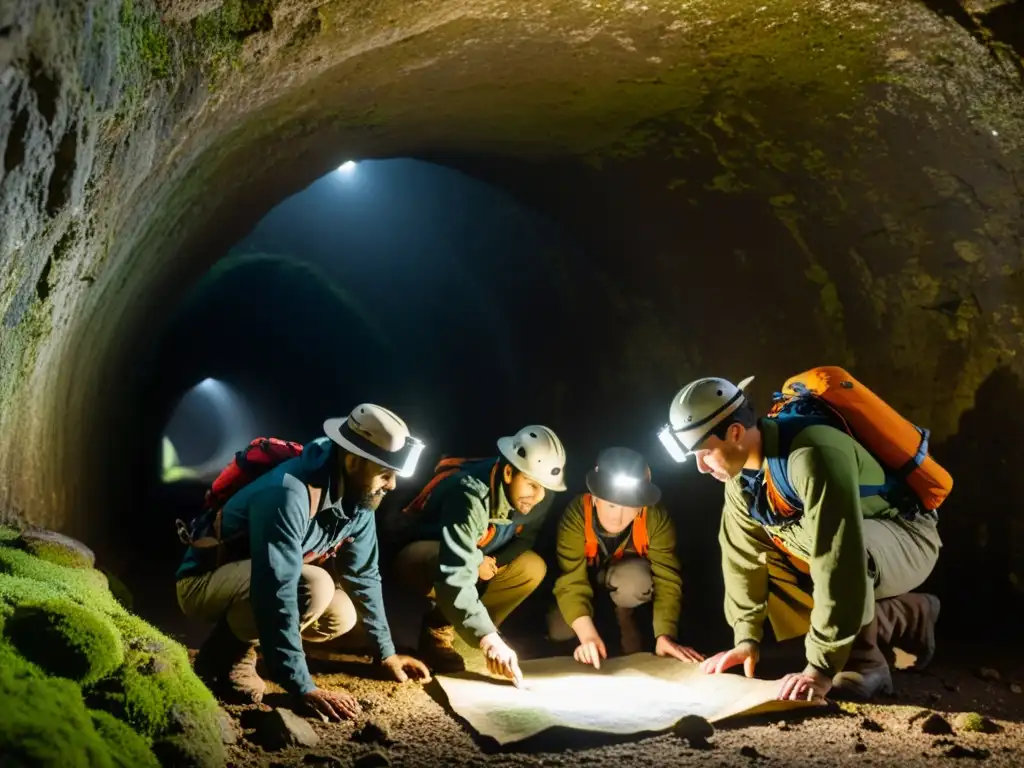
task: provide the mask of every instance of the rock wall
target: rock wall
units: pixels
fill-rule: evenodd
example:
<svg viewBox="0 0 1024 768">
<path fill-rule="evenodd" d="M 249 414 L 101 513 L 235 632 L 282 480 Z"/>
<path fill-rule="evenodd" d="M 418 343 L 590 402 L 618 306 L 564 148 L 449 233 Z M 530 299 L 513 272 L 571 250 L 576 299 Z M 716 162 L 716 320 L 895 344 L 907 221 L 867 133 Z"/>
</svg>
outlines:
<svg viewBox="0 0 1024 768">
<path fill-rule="evenodd" d="M 766 6 L 742 0 L 563 2 L 556 0 L 331 0 L 207 0 L 154 4 L 140 0 L 19 0 L 0 9 L 0 313 L 0 508 L 99 543 L 110 525 L 132 511 L 131 477 L 149 469 L 137 417 L 150 340 L 187 287 L 275 202 L 349 157 L 408 155 L 442 159 L 490 178 L 550 213 L 591 248 L 587 261 L 560 264 L 567 314 L 588 320 L 541 345 L 543 397 L 562 417 L 567 435 L 585 445 L 602 441 L 601 428 L 648 435 L 664 420 L 665 401 L 680 382 L 699 373 L 759 374 L 762 399 L 792 370 L 825 360 L 851 366 L 909 415 L 931 426 L 939 442 L 954 438 L 987 379 L 1021 374 L 1022 102 L 1018 3 L 783 1 Z M 602 361 L 585 388 L 560 339 L 578 337 L 577 358 Z M 957 481 L 984 487 L 985 470 L 964 464 Z M 587 312 L 596 296 L 606 312 Z"/>
</svg>

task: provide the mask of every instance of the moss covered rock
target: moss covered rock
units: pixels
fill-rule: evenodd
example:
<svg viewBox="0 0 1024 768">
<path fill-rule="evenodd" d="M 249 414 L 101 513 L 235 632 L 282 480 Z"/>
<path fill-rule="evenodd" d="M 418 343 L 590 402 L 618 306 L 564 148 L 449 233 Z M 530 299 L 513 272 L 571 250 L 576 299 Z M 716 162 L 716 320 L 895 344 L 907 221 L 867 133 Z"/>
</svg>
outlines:
<svg viewBox="0 0 1024 768">
<path fill-rule="evenodd" d="M 51 674 L 87 685 L 104 678 L 123 664 L 125 655 L 120 635 L 107 617 L 98 612 L 91 611 L 66 599 L 51 599 L 38 604 L 20 605 L 5 623 L 6 636 L 23 656 Z"/>
<path fill-rule="evenodd" d="M 107 712 L 92 710 L 90 714 L 94 728 L 103 740 L 109 752 L 112 765 L 118 768 L 157 768 L 160 764 L 150 747 L 149 741 L 138 734 L 128 725 Z"/>
<path fill-rule="evenodd" d="M 0 665 L 0 698 L 3 714 L 0 718 L 0 754 L 4 755 L 3 764 L 15 766 L 60 766 L 70 768 L 105 768 L 112 765 L 109 749 L 93 725 L 77 685 L 69 680 L 43 677 L 20 665 L 10 666 L 11 656 L 4 654 L 4 663 Z"/>
<path fill-rule="evenodd" d="M 81 542 L 56 532 L 45 530 L 34 530 L 21 533 L 18 542 L 21 547 L 30 553 L 50 562 L 69 567 L 86 568 L 93 568 L 95 564 L 95 555 L 90 548 Z"/>
<path fill-rule="evenodd" d="M 105 574 L 91 568 L 72 567 L 51 562 L 24 551 L 14 538 L 0 539 L 0 754 L 13 755 L 13 765 L 106 766 L 221 766 L 225 763 L 216 700 L 192 672 L 186 649 L 131 613 L 111 594 Z"/>
</svg>

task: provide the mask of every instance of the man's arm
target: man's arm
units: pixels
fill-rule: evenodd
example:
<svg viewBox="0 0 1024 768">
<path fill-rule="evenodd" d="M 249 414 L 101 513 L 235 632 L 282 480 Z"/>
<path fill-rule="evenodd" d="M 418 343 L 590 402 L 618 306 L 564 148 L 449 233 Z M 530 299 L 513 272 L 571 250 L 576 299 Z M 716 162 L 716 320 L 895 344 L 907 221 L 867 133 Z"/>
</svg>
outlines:
<svg viewBox="0 0 1024 768">
<path fill-rule="evenodd" d="M 497 631 L 495 626 L 479 596 L 477 584 L 483 556 L 477 544 L 486 531 L 489 519 L 488 508 L 472 486 L 459 485 L 449 490 L 441 503 L 441 535 L 439 553 L 439 573 L 434 585 L 438 607 L 453 625 L 461 637 L 474 648 L 482 638 Z"/>
<path fill-rule="evenodd" d="M 260 638 L 261 650 L 270 670 L 272 678 L 292 694 L 305 694 L 316 688 L 309 673 L 302 647 L 299 626 L 298 587 L 303 561 L 302 545 L 309 519 L 309 498 L 305 486 L 295 481 L 295 487 L 273 488 L 253 496 L 249 511 L 251 562 L 250 600 Z"/>
<path fill-rule="evenodd" d="M 746 499 L 737 482 L 733 480 L 725 484 L 725 497 L 719 535 L 725 591 L 725 619 L 734 631 L 734 644 L 738 645 L 744 641 L 760 642 L 763 635 L 763 624 L 766 617 L 769 587 L 766 557 L 776 549 L 761 526 L 749 516 Z"/>
<path fill-rule="evenodd" d="M 571 627 L 576 620 L 582 617 L 593 617 L 593 589 L 588 576 L 585 549 L 584 520 L 582 510 L 582 497 L 577 497 L 567 507 L 559 524 L 557 539 L 557 560 L 561 573 L 554 583 L 553 593 L 560 612 L 567 625 Z"/>
<path fill-rule="evenodd" d="M 842 670 L 850 654 L 854 638 L 873 615 L 874 605 L 868 578 L 859 488 L 859 478 L 855 454 L 840 447 L 818 445 L 797 450 L 791 454 L 789 468 L 790 481 L 804 503 L 804 522 L 813 529 L 809 566 L 813 585 L 813 606 L 810 619 L 811 627 L 805 642 L 808 663 L 831 677 Z"/>
<path fill-rule="evenodd" d="M 347 535 L 352 538 L 351 544 L 340 549 L 338 574 L 358 610 L 368 633 L 376 644 L 380 660 L 385 660 L 396 653 L 385 611 L 379 567 L 379 548 L 374 513 L 363 509 L 358 515 L 356 524 Z"/>
<path fill-rule="evenodd" d="M 648 512 L 648 531 L 649 541 L 648 558 L 650 562 L 654 590 L 653 597 L 653 621 L 655 638 L 665 635 L 673 639 L 677 638 L 679 618 L 681 610 L 683 584 L 680 564 L 676 552 L 676 531 L 672 521 L 663 508 L 653 507 Z"/>
</svg>

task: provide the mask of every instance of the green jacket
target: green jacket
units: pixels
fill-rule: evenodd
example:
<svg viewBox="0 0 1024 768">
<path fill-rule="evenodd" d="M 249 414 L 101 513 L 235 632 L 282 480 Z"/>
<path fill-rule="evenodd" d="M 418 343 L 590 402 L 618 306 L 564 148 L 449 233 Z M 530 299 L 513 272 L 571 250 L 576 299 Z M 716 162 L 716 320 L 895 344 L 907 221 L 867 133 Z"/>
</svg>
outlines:
<svg viewBox="0 0 1024 768">
<path fill-rule="evenodd" d="M 805 428 L 794 438 L 788 459 L 789 482 L 804 504 L 804 511 L 797 521 L 780 526 L 763 527 L 749 516 L 747 493 L 739 476 L 726 483 L 724 508 L 719 533 L 725 589 L 725 613 L 736 643 L 746 640 L 760 641 L 767 612 L 769 585 L 767 559 L 781 556 L 770 536 L 776 536 L 790 553 L 808 563 L 813 584 L 813 606 L 805 644 L 808 663 L 831 676 L 843 669 L 860 628 L 870 622 L 874 614 L 873 582 L 869 578 L 862 519 L 897 517 L 900 513 L 879 496 L 860 498 L 859 485 L 882 484 L 885 470 L 861 445 L 845 433 L 831 427 L 818 425 Z M 759 423 L 766 456 L 778 456 L 778 424 L 762 419 Z"/>
<path fill-rule="evenodd" d="M 499 567 L 506 565 L 533 545 L 554 493 L 548 490 L 545 499 L 526 515 L 521 515 L 512 508 L 499 476 L 493 496 L 490 485 L 491 472 L 498 458 L 467 464 L 454 474 L 440 481 L 431 493 L 420 515 L 415 538 L 440 541 L 439 570 L 434 583 L 437 606 L 467 643 L 475 647 L 483 637 L 497 630 L 480 598 L 478 590 L 479 568 L 485 556 L 493 556 Z M 493 524 L 495 531 L 489 542 L 481 546 L 480 542 Z"/>
<path fill-rule="evenodd" d="M 554 596 L 564 620 L 570 625 L 581 616 L 594 616 L 593 603 L 594 593 L 590 573 L 598 568 L 588 566 L 585 551 L 585 532 L 582 494 L 568 505 L 560 522 L 557 540 L 557 558 L 561 573 L 554 585 Z M 682 597 L 682 579 L 680 565 L 675 551 L 676 535 L 674 524 L 662 506 L 656 505 L 648 509 L 647 520 L 649 543 L 647 558 L 650 562 L 654 586 L 653 607 L 653 622 L 655 637 L 666 635 L 676 638 Z M 636 554 L 630 533 L 626 552 Z M 594 521 L 596 527 L 597 521 L 595 508 Z"/>
</svg>

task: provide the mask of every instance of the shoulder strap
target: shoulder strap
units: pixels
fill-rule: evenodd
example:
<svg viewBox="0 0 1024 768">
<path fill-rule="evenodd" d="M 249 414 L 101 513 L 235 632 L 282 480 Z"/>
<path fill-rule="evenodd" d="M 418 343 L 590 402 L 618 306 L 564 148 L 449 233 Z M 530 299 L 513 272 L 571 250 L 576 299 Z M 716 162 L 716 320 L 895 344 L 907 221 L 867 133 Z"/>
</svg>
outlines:
<svg viewBox="0 0 1024 768">
<path fill-rule="evenodd" d="M 307 489 L 309 493 L 310 501 L 310 519 L 314 518 L 320 510 L 320 507 L 322 495 L 322 489 L 311 485 L 307 485 Z"/>
<path fill-rule="evenodd" d="M 583 496 L 584 531 L 585 545 L 585 555 L 588 563 L 592 564 L 597 560 L 598 554 L 598 541 L 594 527 L 593 520 L 594 508 L 592 494 L 586 493 Z"/>
<path fill-rule="evenodd" d="M 632 535 L 633 543 L 638 555 L 642 557 L 646 557 L 649 549 L 649 537 L 647 525 L 648 513 L 648 508 L 644 507 L 632 524 Z"/>
</svg>

